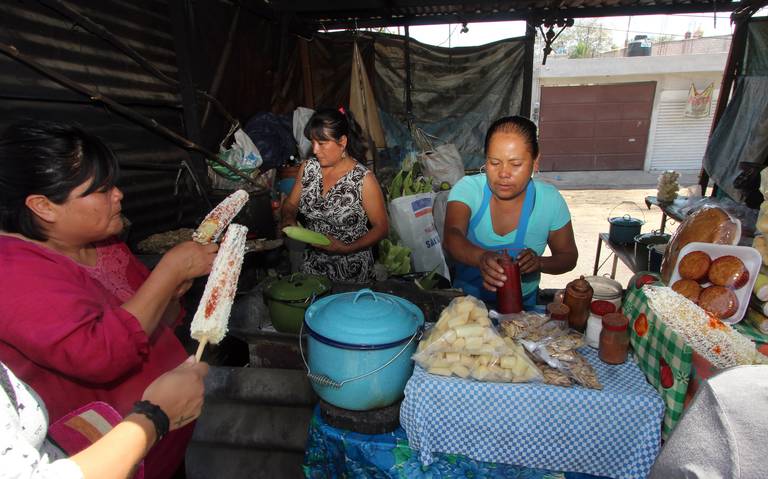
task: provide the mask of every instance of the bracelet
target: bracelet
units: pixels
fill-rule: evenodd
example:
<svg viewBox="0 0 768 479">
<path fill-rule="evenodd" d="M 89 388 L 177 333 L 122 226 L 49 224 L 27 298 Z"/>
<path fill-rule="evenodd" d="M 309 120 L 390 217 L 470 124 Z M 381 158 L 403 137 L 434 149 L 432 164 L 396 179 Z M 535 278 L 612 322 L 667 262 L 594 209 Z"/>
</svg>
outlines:
<svg viewBox="0 0 768 479">
<path fill-rule="evenodd" d="M 156 438 L 155 443 L 159 442 L 169 431 L 169 419 L 166 413 L 158 406 L 146 400 L 136 401 L 131 411 L 131 412 L 143 415 L 149 419 L 153 423 L 156 433 Z"/>
</svg>

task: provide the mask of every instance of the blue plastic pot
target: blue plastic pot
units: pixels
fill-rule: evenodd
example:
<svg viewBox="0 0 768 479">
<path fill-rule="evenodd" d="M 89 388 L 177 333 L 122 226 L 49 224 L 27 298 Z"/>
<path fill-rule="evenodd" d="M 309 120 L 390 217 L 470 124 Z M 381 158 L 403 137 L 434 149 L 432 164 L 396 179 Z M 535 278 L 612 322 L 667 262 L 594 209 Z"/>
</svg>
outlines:
<svg viewBox="0 0 768 479">
<path fill-rule="evenodd" d="M 395 296 L 364 289 L 357 292 L 330 295 L 313 303 L 306 311 L 303 327 L 308 336 L 307 345 L 307 361 L 308 373 L 313 389 L 324 401 L 341 408 L 360 411 L 387 407 L 402 398 L 405 386 L 413 371 L 413 363 L 411 357 L 415 351 L 423 329 L 424 317 L 420 309 L 412 303 Z"/>
</svg>

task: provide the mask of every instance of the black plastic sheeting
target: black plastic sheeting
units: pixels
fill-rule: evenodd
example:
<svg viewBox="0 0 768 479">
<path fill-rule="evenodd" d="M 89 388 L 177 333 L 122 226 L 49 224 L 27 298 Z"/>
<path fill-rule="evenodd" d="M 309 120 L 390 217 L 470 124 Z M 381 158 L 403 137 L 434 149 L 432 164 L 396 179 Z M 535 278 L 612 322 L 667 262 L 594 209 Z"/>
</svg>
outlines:
<svg viewBox="0 0 768 479">
<path fill-rule="evenodd" d="M 742 193 L 734 187 L 734 181 L 740 173 L 737 163 L 746 162 L 764 164 L 768 158 L 768 22 L 763 19 L 753 19 L 749 26 L 747 45 L 743 74 L 738 78 L 734 93 L 722 117 L 709 142 L 704 160 L 704 168 L 720 189 L 735 199 L 742 199 Z"/>
<path fill-rule="evenodd" d="M 410 45 L 412 115 L 414 124 L 445 142 L 454 143 L 461 153 L 466 168 L 478 167 L 484 162 L 483 145 L 486 130 L 495 119 L 520 113 L 522 107 L 525 40 L 519 37 L 477 47 L 447 48 L 427 45 L 411 40 Z M 374 89 L 387 139 L 388 146 L 398 145 L 405 150 L 411 149 L 409 132 L 406 125 L 405 78 L 405 37 L 377 34 L 375 41 L 375 74 Z"/>
<path fill-rule="evenodd" d="M 427 45 L 410 39 L 412 119 L 415 125 L 444 141 L 456 144 L 468 168 L 479 166 L 483 161 L 483 142 L 487 127 L 498 117 L 519 114 L 522 107 L 525 41 L 522 37 L 475 47 L 447 48 Z M 372 84 L 386 136 L 390 159 L 397 165 L 408 152 L 415 149 L 407 125 L 406 102 L 405 37 L 371 32 L 358 33 L 340 32 L 316 35 L 308 45 L 312 87 L 315 100 L 314 105 L 295 104 L 295 98 L 303 98 L 301 61 L 295 44 L 281 78 L 281 88 L 274 93 L 273 106 L 276 110 L 290 111 L 297 106 L 313 107 L 347 105 L 349 101 L 352 50 L 354 42 L 358 42 L 365 67 Z"/>
</svg>

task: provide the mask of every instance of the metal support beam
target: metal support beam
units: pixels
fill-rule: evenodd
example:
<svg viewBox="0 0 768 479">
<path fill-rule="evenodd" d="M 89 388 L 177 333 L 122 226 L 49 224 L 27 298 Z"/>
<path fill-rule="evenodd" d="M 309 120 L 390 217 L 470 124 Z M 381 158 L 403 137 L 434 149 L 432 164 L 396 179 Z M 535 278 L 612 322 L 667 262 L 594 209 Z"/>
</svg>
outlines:
<svg viewBox="0 0 768 479">
<path fill-rule="evenodd" d="M 409 28 L 407 24 L 404 29 L 405 36 L 404 47 L 405 77 L 405 98 L 406 120 L 410 129 L 413 119 L 413 114 L 412 110 L 413 108 L 411 96 L 412 83 L 411 72 L 410 49 L 410 43 Z"/>
<path fill-rule="evenodd" d="M 526 24 L 524 63 L 523 92 L 521 100 L 520 115 L 530 119 L 531 108 L 533 81 L 533 70 L 534 52 L 536 36 L 536 28 L 530 19 Z"/>
</svg>

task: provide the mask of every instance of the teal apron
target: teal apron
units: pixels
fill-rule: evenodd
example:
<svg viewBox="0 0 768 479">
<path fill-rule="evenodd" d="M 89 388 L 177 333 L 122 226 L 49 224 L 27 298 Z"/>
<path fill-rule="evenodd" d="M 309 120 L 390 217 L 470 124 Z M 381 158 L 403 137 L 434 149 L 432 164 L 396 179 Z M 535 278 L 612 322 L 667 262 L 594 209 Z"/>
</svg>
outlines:
<svg viewBox="0 0 768 479">
<path fill-rule="evenodd" d="M 518 223 L 514 242 L 506 245 L 488 245 L 479 240 L 475 232 L 476 229 L 489 206 L 492 193 L 487 183 L 484 190 L 483 200 L 479 209 L 470 219 L 467 232 L 467 239 L 475 245 L 486 250 L 497 251 L 507 249 L 510 256 L 515 257 L 526 247 L 524 243 L 530 218 L 535 204 L 536 189 L 533 180 L 529 180 L 526 189 L 525 197 Z M 457 262 L 453 286 L 462 289 L 465 293 L 476 297 L 491 305 L 496 305 L 496 293 L 486 290 L 483 286 L 482 274 L 478 268 Z M 523 297 L 523 305 L 525 310 L 534 310 L 538 288 Z"/>
</svg>

